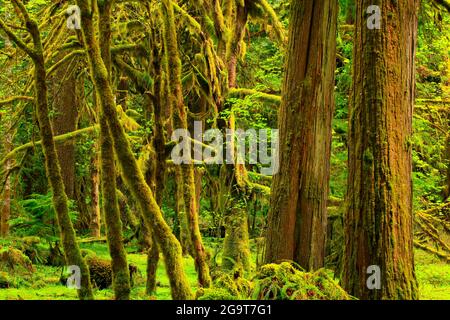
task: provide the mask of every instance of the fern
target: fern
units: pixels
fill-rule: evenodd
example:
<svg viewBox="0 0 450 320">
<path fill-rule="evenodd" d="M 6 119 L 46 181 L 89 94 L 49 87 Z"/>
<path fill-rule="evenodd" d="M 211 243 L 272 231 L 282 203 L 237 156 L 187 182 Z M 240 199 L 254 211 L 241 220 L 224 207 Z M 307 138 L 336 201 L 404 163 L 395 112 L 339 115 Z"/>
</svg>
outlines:
<svg viewBox="0 0 450 320">
<path fill-rule="evenodd" d="M 57 241 L 59 239 L 58 234 L 58 229 L 55 212 L 52 201 L 52 193 L 45 194 L 47 195 L 35 194 L 31 195 L 29 199 L 23 200 L 19 202 L 19 206 L 21 213 L 18 217 L 10 221 L 12 231 L 18 236 L 24 237 L 27 236 L 37 236 L 49 242 Z M 75 205 L 73 201 L 69 201 L 69 207 L 70 209 L 69 216 L 74 223 L 78 217 L 78 212 L 74 211 Z"/>
</svg>

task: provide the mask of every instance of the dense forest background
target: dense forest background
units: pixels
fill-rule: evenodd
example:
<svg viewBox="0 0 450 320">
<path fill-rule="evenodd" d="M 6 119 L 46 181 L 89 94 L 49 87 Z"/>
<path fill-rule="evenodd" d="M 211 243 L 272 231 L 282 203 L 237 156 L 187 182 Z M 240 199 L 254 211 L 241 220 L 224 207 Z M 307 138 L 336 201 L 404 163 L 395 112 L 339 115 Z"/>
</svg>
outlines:
<svg viewBox="0 0 450 320">
<path fill-rule="evenodd" d="M 450 3 L 445 0 L 399 1 L 203 0 L 126 1 L 0 0 L 0 299 L 353 299 L 450 299 Z M 189 130 L 191 138 L 182 142 L 212 158 L 223 145 L 199 140 L 194 133 L 194 120 L 204 128 L 220 131 L 234 161 L 241 155 L 236 141 L 225 134 L 226 129 L 267 129 L 268 136 L 244 137 L 247 150 L 251 150 L 252 138 L 269 144 L 265 156 L 279 154 L 279 166 L 274 175 L 261 173 L 270 163 L 246 156 L 244 163 L 209 164 L 205 158 L 180 164 L 172 157 L 178 140 L 172 138 L 177 129 Z M 77 266 L 79 290 L 67 287 L 67 266 Z M 371 5 L 379 6 L 381 26 L 377 29 L 377 9 L 367 10 Z M 273 129 L 279 129 L 279 146 L 273 143 L 276 139 Z M 375 288 L 367 282 L 373 270 Z"/>
</svg>

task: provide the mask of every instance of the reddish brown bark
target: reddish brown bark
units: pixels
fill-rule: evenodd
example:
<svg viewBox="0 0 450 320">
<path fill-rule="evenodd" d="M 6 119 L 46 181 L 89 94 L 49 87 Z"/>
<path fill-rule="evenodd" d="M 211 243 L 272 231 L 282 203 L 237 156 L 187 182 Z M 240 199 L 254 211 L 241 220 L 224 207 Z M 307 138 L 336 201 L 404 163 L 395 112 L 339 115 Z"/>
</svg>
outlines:
<svg viewBox="0 0 450 320">
<path fill-rule="evenodd" d="M 265 262 L 273 262 L 286 259 L 295 261 L 308 270 L 322 267 L 324 263 L 326 228 L 326 208 L 329 180 L 331 137 L 331 123 L 334 107 L 334 81 L 336 46 L 337 1 L 308 1 L 292 0 L 289 40 L 281 108 L 279 112 L 280 146 L 280 169 L 273 182 Z"/>
</svg>

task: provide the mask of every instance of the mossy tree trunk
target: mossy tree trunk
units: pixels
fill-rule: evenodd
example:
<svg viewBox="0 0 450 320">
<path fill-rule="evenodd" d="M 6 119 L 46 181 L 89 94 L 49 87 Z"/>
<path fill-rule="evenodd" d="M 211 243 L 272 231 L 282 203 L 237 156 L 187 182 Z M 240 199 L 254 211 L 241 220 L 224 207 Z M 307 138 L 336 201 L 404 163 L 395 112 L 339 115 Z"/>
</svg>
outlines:
<svg viewBox="0 0 450 320">
<path fill-rule="evenodd" d="M 112 281 L 116 300 L 129 300 L 130 296 L 130 277 L 125 249 L 123 243 L 123 239 L 122 224 L 117 195 L 116 169 L 114 159 L 114 151 L 112 139 L 105 113 L 101 110 L 100 117 L 101 181 L 103 215 L 105 219 L 107 240 L 112 262 L 112 273 L 113 277 Z M 110 52 L 111 38 L 111 16 L 112 4 L 110 0 L 106 0 L 98 3 L 100 42 L 101 54 L 109 77 L 111 77 L 111 56 Z M 97 99 L 101 98 L 97 94 Z"/>
<path fill-rule="evenodd" d="M 235 18 L 233 22 L 232 35 L 228 44 L 227 52 L 228 74 L 228 84 L 230 88 L 235 88 L 237 85 L 237 67 L 238 59 L 240 55 L 241 46 L 241 42 L 244 36 L 249 13 L 248 10 L 248 5 L 246 5 L 246 1 L 236 1 L 236 7 Z"/>
<path fill-rule="evenodd" d="M 164 47 L 166 54 L 166 60 L 169 77 L 170 98 L 170 102 L 176 109 L 176 115 L 182 128 L 188 130 L 187 109 L 184 102 L 181 79 L 181 61 L 179 57 L 176 28 L 173 5 L 171 0 L 163 0 L 162 3 L 164 24 L 163 22 Z M 194 257 L 196 270 L 198 274 L 198 282 L 203 287 L 209 287 L 211 282 L 207 256 L 202 240 L 199 227 L 199 218 L 196 194 L 194 171 L 194 164 L 186 164 L 181 166 L 184 191 L 184 198 L 186 211 L 187 225 L 192 247 L 192 252 Z"/>
<path fill-rule="evenodd" d="M 217 197 L 228 197 L 229 208 L 224 209 L 224 219 L 225 235 L 223 247 L 222 262 L 222 269 L 225 271 L 231 271 L 236 268 L 243 268 L 244 271 L 250 271 L 250 256 L 246 198 L 246 187 L 245 180 L 246 170 L 245 165 L 238 164 L 233 166 L 225 165 L 220 170 L 225 178 L 225 184 L 230 187 L 229 194 L 221 194 Z M 227 42 L 226 50 L 218 50 L 226 55 L 221 58 L 226 61 L 227 65 L 228 83 L 228 89 L 237 88 L 237 68 L 239 57 L 241 56 L 242 42 L 244 36 L 249 15 L 249 9 L 250 1 L 236 1 L 234 4 L 230 1 L 225 10 L 226 23 L 231 33 Z M 218 121 L 219 128 L 223 130 L 228 129 L 235 130 L 235 125 L 234 116 L 231 116 L 228 122 L 222 121 Z M 235 149 L 234 142 L 230 148 Z M 225 107 L 220 104 L 219 109 Z"/>
<path fill-rule="evenodd" d="M 237 201 L 231 209 L 229 214 L 225 218 L 226 233 L 224 240 L 222 259 L 222 269 L 225 271 L 231 271 L 236 268 L 241 268 L 245 271 L 249 271 L 251 264 L 251 257 L 249 245 L 248 220 L 247 216 L 246 205 Z"/>
<path fill-rule="evenodd" d="M 412 115 L 413 111 L 415 82 L 414 64 L 417 26 L 418 0 L 404 1 L 391 0 L 381 1 L 364 0 L 356 2 L 356 22 L 353 67 L 353 81 L 349 129 L 349 169 L 346 212 L 344 220 L 345 226 L 345 248 L 343 257 L 343 286 L 351 294 L 362 299 L 417 299 L 417 285 L 414 268 L 413 243 L 412 185 L 411 178 L 412 163 L 411 156 Z M 368 16 L 365 11 L 372 5 L 378 5 L 381 10 L 382 20 L 380 29 L 368 29 L 367 24 Z M 367 289 L 368 267 L 373 265 L 379 266 L 381 273 L 381 289 Z"/>
<path fill-rule="evenodd" d="M 443 190 L 443 200 L 445 201 L 450 200 L 450 149 L 450 133 L 447 133 L 447 137 L 445 142 L 446 146 L 445 152 L 445 156 L 447 168 L 446 173 L 446 183 Z M 448 118 L 447 124 L 448 132 L 450 132 L 450 112 L 447 112 L 447 120 Z"/>
<path fill-rule="evenodd" d="M 92 159 L 91 180 L 91 212 L 89 221 L 89 225 L 90 231 L 92 236 L 96 238 L 101 238 L 101 219 L 100 196 L 100 167 L 99 163 L 100 157 L 99 153 L 100 149 L 97 141 L 94 146 L 95 153 Z"/>
<path fill-rule="evenodd" d="M 47 78 L 42 44 L 39 29 L 37 22 L 30 18 L 23 3 L 16 0 L 14 0 L 13 4 L 24 20 L 27 29 L 31 36 L 33 43 L 33 48 L 31 48 L 16 36 L 6 25 L 1 19 L 0 26 L 17 46 L 28 54 L 33 61 L 34 67 L 34 81 L 36 112 L 39 125 L 41 140 L 45 161 L 47 176 L 52 193 L 53 204 L 56 214 L 67 265 L 75 265 L 80 268 L 81 276 L 81 287 L 78 291 L 79 298 L 83 300 L 88 299 L 93 299 L 93 295 L 90 280 L 89 270 L 85 261 L 82 257 L 76 239 L 76 234 L 71 220 L 69 214 L 68 199 L 64 189 L 64 185 L 55 144 L 52 126 L 49 116 Z"/>
<path fill-rule="evenodd" d="M 11 180 L 9 175 L 3 185 L 3 190 L 0 205 L 0 237 L 7 237 L 9 234 L 9 222 L 11 211 Z M 4 153 L 7 154 L 11 151 L 12 145 L 12 138 L 11 134 L 6 134 L 4 141 Z M 11 161 L 7 160 L 4 165 L 4 169 L 7 174 L 10 169 L 11 165 Z"/>
<path fill-rule="evenodd" d="M 146 222 L 151 228 L 164 255 L 167 275 L 170 281 L 173 299 L 189 299 L 193 297 L 184 269 L 181 247 L 179 243 L 164 219 L 161 211 L 155 200 L 154 196 L 144 177 L 132 152 L 130 144 L 118 117 L 111 85 L 106 67 L 101 55 L 98 42 L 95 37 L 96 31 L 92 19 L 93 13 L 89 5 L 91 1 L 78 0 L 77 3 L 81 10 L 81 19 L 82 31 L 90 68 L 96 91 L 99 97 L 101 107 L 109 126 L 115 152 L 122 168 L 124 181 L 134 197 L 145 218 Z"/>
<path fill-rule="evenodd" d="M 336 54 L 337 0 L 313 1 L 293 0 L 291 6 L 291 15 L 284 82 L 282 91 L 282 104 L 279 112 L 280 168 L 273 180 L 268 226 L 265 261 L 269 263 L 284 260 L 294 260 L 307 270 L 322 268 L 324 264 L 327 214 L 326 208 L 329 185 L 331 141 L 331 123 L 334 107 L 334 79 Z"/>
</svg>

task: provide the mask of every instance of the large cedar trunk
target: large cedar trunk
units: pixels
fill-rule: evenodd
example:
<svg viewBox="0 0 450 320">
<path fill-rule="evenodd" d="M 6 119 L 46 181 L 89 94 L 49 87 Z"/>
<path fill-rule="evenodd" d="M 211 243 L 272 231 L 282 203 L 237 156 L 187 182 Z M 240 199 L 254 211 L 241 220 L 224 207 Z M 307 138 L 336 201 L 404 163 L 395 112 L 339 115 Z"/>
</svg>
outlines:
<svg viewBox="0 0 450 320">
<path fill-rule="evenodd" d="M 286 259 L 295 261 L 308 270 L 322 267 L 324 263 L 327 212 L 326 207 L 329 185 L 331 136 L 331 123 L 334 107 L 334 80 L 336 49 L 337 0 L 309 1 L 292 0 L 287 60 L 281 108 L 279 112 L 280 146 L 280 172 L 275 176 L 272 187 L 271 208 L 267 235 L 266 262 L 273 262 Z"/>
<path fill-rule="evenodd" d="M 349 169 L 347 199 L 348 204 L 345 215 L 345 247 L 343 267 L 343 285 L 349 293 L 363 299 L 417 299 L 417 285 L 414 271 L 413 244 L 412 184 L 411 179 L 412 162 L 411 154 L 412 117 L 414 98 L 414 63 L 418 0 L 404 1 L 391 0 L 379 1 L 365 0 L 357 2 L 354 56 L 353 65 L 354 69 L 349 128 Z M 382 20 L 381 29 L 368 29 L 366 11 L 369 6 L 377 3 L 381 9 Z M 381 273 L 381 289 L 368 289 L 367 282 L 369 276 L 367 268 L 372 265 L 379 266 Z"/>
</svg>

